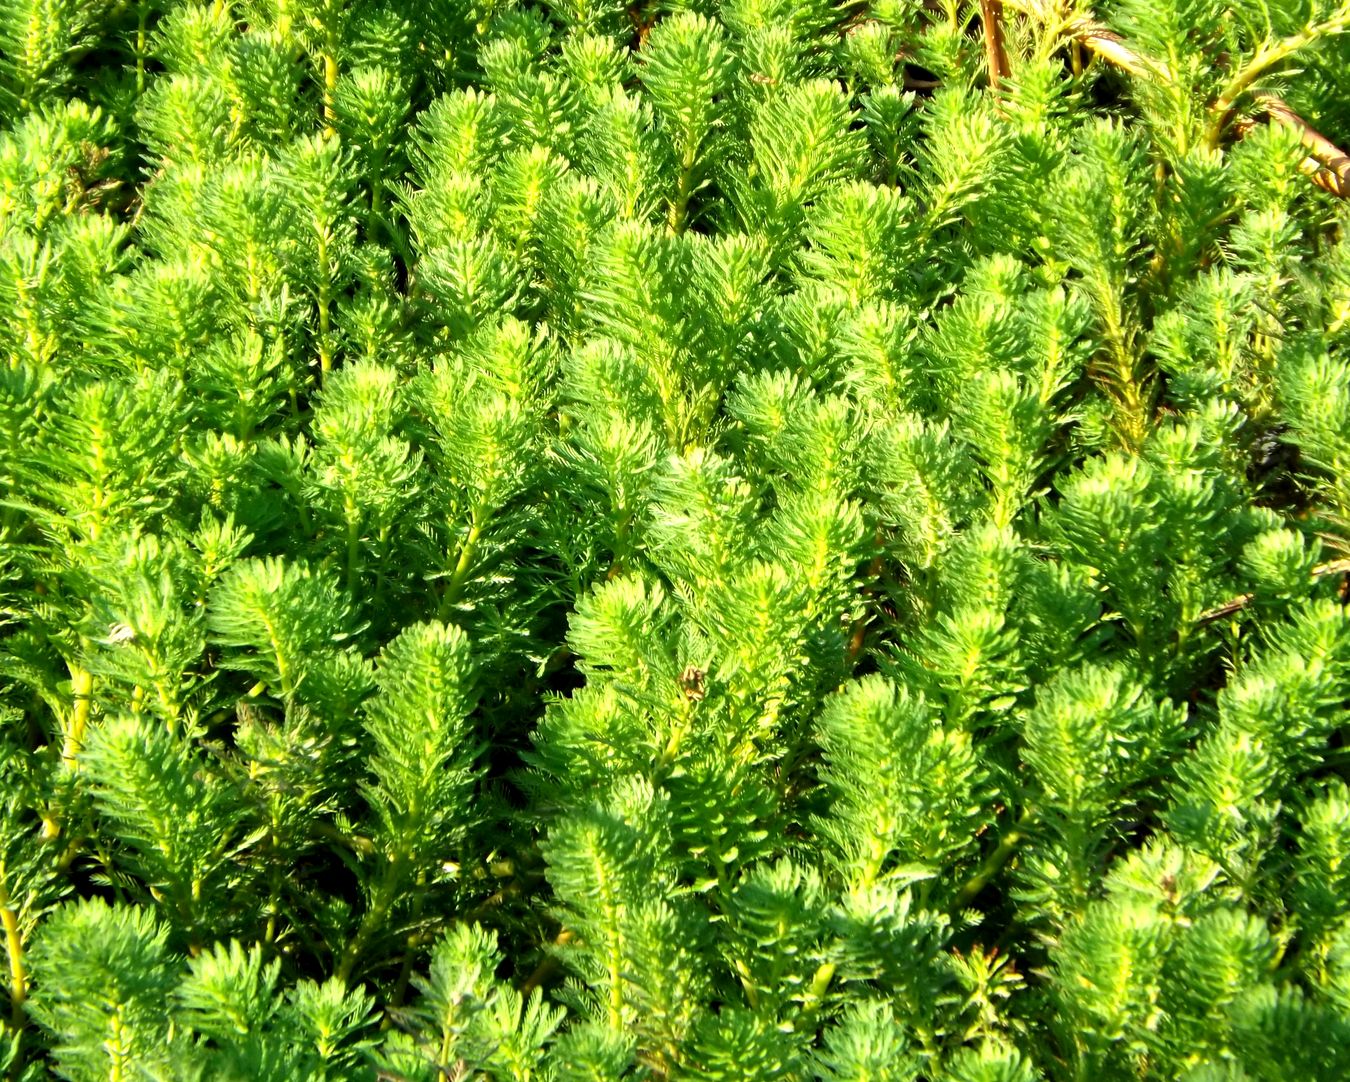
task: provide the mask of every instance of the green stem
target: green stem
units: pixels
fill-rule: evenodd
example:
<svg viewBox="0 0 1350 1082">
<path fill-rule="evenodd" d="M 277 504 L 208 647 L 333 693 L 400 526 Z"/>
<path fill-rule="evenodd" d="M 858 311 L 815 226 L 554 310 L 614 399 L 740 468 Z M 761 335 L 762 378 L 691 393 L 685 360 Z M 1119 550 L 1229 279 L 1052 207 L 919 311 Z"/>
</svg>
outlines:
<svg viewBox="0 0 1350 1082">
<path fill-rule="evenodd" d="M 1256 53 L 1229 81 L 1216 100 L 1212 110 L 1214 118 L 1206 137 L 1206 145 L 1211 149 L 1217 148 L 1231 119 L 1238 99 L 1262 76 L 1275 66 L 1323 36 L 1341 33 L 1350 25 L 1350 5 L 1344 5 L 1333 15 L 1322 22 L 1310 25 L 1300 31 L 1273 42 L 1264 43 Z"/>
<path fill-rule="evenodd" d="M 331 286 L 332 272 L 329 263 L 328 238 L 327 229 L 321 226 L 318 232 L 318 242 L 317 261 L 319 269 L 319 283 L 317 300 L 319 333 L 318 349 L 319 347 L 321 380 L 331 371 L 333 358 L 331 342 Z"/>
<path fill-rule="evenodd" d="M 330 40 L 321 58 L 323 81 L 322 110 L 325 127 L 323 133 L 325 139 L 332 138 L 335 134 L 336 113 L 335 108 L 335 92 L 339 75 L 339 70 L 336 58 L 336 42 Z"/>
<path fill-rule="evenodd" d="M 276 660 L 280 696 L 289 708 L 294 689 L 294 685 L 291 679 L 290 667 L 284 654 L 274 623 L 262 612 L 261 619 L 268 636 L 268 640 Z"/>
<path fill-rule="evenodd" d="M 526 999 L 532 995 L 535 989 L 539 988 L 559 970 L 562 964 L 556 954 L 547 954 L 521 985 L 519 990 Z M 574 941 L 574 934 L 568 930 L 562 929 L 553 941 L 553 946 L 564 946 Z"/>
<path fill-rule="evenodd" d="M 28 990 L 28 977 L 25 964 L 23 939 L 18 920 L 18 916 L 7 888 L 3 881 L 4 866 L 0 864 L 0 927 L 3 927 L 9 967 L 9 989 L 11 1005 L 11 1024 L 16 1031 L 23 1029 L 25 1018 L 25 1006 Z"/>
<path fill-rule="evenodd" d="M 350 497 L 346 501 L 347 536 L 346 541 L 346 583 L 348 592 L 355 596 L 357 583 L 360 571 L 360 515 Z"/>
<path fill-rule="evenodd" d="M 384 190 L 383 164 L 375 169 L 371 178 L 371 190 L 369 210 L 367 215 L 366 236 L 367 240 L 374 240 L 376 235 L 376 226 L 382 222 L 381 207 Z"/>
<path fill-rule="evenodd" d="M 679 753 L 682 744 L 692 727 L 693 715 L 693 702 L 683 697 L 680 720 L 673 728 L 666 745 L 654 765 L 653 777 L 662 778 L 675 761 Z"/>
<path fill-rule="evenodd" d="M 372 611 L 383 611 L 383 595 L 385 586 L 386 570 L 390 529 L 389 525 L 383 525 L 377 533 L 377 565 L 371 603 Z"/>
<path fill-rule="evenodd" d="M 837 967 L 835 963 L 827 962 L 819 966 L 803 1000 L 802 1008 L 802 1017 L 799 1023 L 804 1031 L 814 1028 L 816 1019 L 824 1002 L 825 995 L 835 975 Z"/>
<path fill-rule="evenodd" d="M 1135 350 L 1135 337 L 1133 324 L 1122 308 L 1121 300 L 1123 285 L 1114 281 L 1098 280 L 1093 283 L 1112 369 L 1106 374 L 1109 392 L 1114 399 L 1117 411 L 1115 422 L 1118 433 L 1127 449 L 1137 451 L 1148 431 L 1147 403 L 1142 384 L 1139 359 Z"/>
<path fill-rule="evenodd" d="M 171 735 L 178 735 L 181 707 L 177 692 L 167 679 L 161 677 L 154 681 L 154 688 L 161 707 L 164 712 L 167 727 Z"/>
<path fill-rule="evenodd" d="M 263 942 L 269 946 L 275 942 L 277 933 L 281 882 L 281 866 L 276 857 L 281 851 L 277 827 L 278 823 L 274 811 L 268 840 L 269 852 L 271 857 L 268 882 L 267 920 Z"/>
<path fill-rule="evenodd" d="M 465 585 L 485 527 L 487 515 L 476 508 L 473 514 L 469 532 L 459 552 L 456 564 L 442 597 L 438 615 L 441 620 L 445 620 L 453 607 L 458 601 Z"/>
<path fill-rule="evenodd" d="M 1067 875 L 1070 901 L 1069 912 L 1079 911 L 1089 895 L 1087 876 L 1089 872 L 1088 861 L 1092 838 L 1083 821 L 1081 814 L 1074 808 L 1072 816 L 1061 828 L 1065 848 L 1070 857 Z"/>
<path fill-rule="evenodd" d="M 309 825 L 310 829 L 317 835 L 350 849 L 360 856 L 365 857 L 373 855 L 375 851 L 374 843 L 370 839 L 363 836 L 346 833 L 329 823 L 322 821 L 317 821 Z"/>
<path fill-rule="evenodd" d="M 697 143 L 692 143 L 687 148 L 682 158 L 676 196 L 670 209 L 669 223 L 671 231 L 676 234 L 684 233 L 687 223 L 687 213 L 689 200 L 692 194 L 692 181 L 697 152 Z"/>
<path fill-rule="evenodd" d="M 400 850 L 390 858 L 375 894 L 371 906 L 367 911 L 355 935 L 344 950 L 336 976 L 344 986 L 348 985 L 356 965 L 374 933 L 384 924 L 403 878 L 406 857 Z"/>
<path fill-rule="evenodd" d="M 77 757 L 83 746 L 83 739 L 91 713 L 93 684 L 93 674 L 71 661 L 68 665 L 71 676 L 72 709 L 65 729 L 62 751 L 62 759 L 69 768 L 75 768 Z"/>
<path fill-rule="evenodd" d="M 75 837 L 70 840 L 55 862 L 54 867 L 57 872 L 63 875 L 67 873 L 82 850 L 84 845 L 84 838 Z M 44 820 L 44 833 L 48 824 L 54 825 L 54 820 Z M 59 834 L 59 827 L 55 827 L 57 833 L 52 835 L 49 840 L 54 840 Z"/>
<path fill-rule="evenodd" d="M 398 976 L 389 999 L 389 1006 L 396 1008 L 401 1006 L 409 984 L 416 956 L 419 939 L 418 933 L 415 931 L 409 934 L 404 955 Z M 415 930 L 424 910 L 427 894 L 427 876 L 424 869 L 417 874 L 416 889 L 411 915 L 411 924 Z"/>
<path fill-rule="evenodd" d="M 617 935 L 611 934 L 607 962 L 609 983 L 608 996 L 608 1018 L 611 1031 L 616 1034 L 622 1034 L 625 1028 L 623 1016 L 624 997 L 621 941 Z M 611 933 L 617 927 L 617 920 L 611 920 Z"/>
<path fill-rule="evenodd" d="M 1003 836 L 998 845 L 986 858 L 977 870 L 958 892 L 953 907 L 957 910 L 964 909 L 973 902 L 1011 858 L 1025 839 L 1036 816 L 1036 809 L 1028 807 L 1023 812 L 1009 832 Z"/>
<path fill-rule="evenodd" d="M 136 60 L 136 91 L 138 97 L 143 96 L 145 92 L 145 60 L 147 53 L 147 28 L 149 13 L 149 5 L 143 2 L 137 5 L 137 27 L 135 52 Z"/>
<path fill-rule="evenodd" d="M 111 1059 L 108 1078 L 110 1082 L 124 1082 L 126 1061 L 129 1057 L 123 1039 L 125 1025 L 123 1019 L 123 1007 L 119 1004 L 114 1009 L 110 1019 L 112 1037 L 104 1046 Z"/>
</svg>

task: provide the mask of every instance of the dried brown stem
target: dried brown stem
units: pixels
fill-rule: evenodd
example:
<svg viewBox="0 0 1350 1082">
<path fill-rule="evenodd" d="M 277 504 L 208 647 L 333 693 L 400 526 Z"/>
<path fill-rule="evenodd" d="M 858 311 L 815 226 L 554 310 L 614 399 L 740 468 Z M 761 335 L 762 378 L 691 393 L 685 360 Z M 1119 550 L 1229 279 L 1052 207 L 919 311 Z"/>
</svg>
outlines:
<svg viewBox="0 0 1350 1082">
<path fill-rule="evenodd" d="M 934 79 L 925 79 L 907 74 L 903 76 L 903 85 L 905 90 L 931 90 L 935 89 L 941 85 L 940 80 Z"/>
<path fill-rule="evenodd" d="M 997 90 L 1001 82 L 1010 75 L 1010 66 L 1004 42 L 1002 0 L 980 0 L 981 20 L 988 63 L 990 88 Z"/>
<path fill-rule="evenodd" d="M 1245 608 L 1255 599 L 1255 595 L 1250 593 L 1241 595 L 1201 614 L 1197 623 L 1206 625 L 1236 614 Z M 1350 574 L 1350 558 L 1343 558 L 1316 566 L 1311 573 L 1314 578 L 1321 578 L 1338 574 Z"/>
<path fill-rule="evenodd" d="M 1299 168 L 1320 187 L 1341 198 L 1350 197 L 1350 156 L 1313 128 L 1277 96 L 1269 94 L 1257 95 L 1256 100 L 1270 121 L 1293 129 L 1298 133 L 1301 143 L 1310 152 Z"/>
<path fill-rule="evenodd" d="M 1269 121 L 1294 129 L 1309 154 L 1300 165 L 1301 171 L 1320 187 L 1339 198 L 1350 198 L 1350 155 L 1317 131 L 1274 94 L 1255 95 L 1255 100 Z M 1136 52 L 1118 35 L 1084 18 L 1071 23 L 1067 30 L 1074 40 L 1105 60 L 1137 77 L 1169 80 L 1173 77 L 1166 65 Z M 1245 135 L 1254 126 L 1250 122 L 1237 124 L 1238 135 Z M 1231 105 L 1222 102 L 1215 108 L 1223 111 L 1222 121 L 1231 110 Z"/>
<path fill-rule="evenodd" d="M 1083 18 L 1070 23 L 1066 29 L 1071 38 L 1105 60 L 1137 77 L 1171 80 L 1171 71 L 1165 64 L 1146 57 L 1133 49 L 1120 35 L 1089 19 Z"/>
<path fill-rule="evenodd" d="M 1350 9 L 1343 4 L 1331 17 L 1316 23 L 1311 23 L 1295 33 L 1274 41 L 1266 40 L 1248 61 L 1232 77 L 1210 110 L 1215 116 L 1206 141 L 1211 148 L 1218 146 L 1224 132 L 1232 122 L 1238 101 L 1264 74 L 1292 57 L 1305 47 L 1322 37 L 1344 32 L 1350 21 Z"/>
</svg>

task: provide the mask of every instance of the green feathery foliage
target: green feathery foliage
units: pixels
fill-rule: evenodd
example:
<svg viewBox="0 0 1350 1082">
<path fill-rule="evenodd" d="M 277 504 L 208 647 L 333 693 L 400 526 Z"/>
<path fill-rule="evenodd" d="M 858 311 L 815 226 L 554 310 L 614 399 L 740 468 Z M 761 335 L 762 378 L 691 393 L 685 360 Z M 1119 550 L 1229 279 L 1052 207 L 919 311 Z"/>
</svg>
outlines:
<svg viewBox="0 0 1350 1082">
<path fill-rule="evenodd" d="M 1280 1082 L 1350 1078 L 1350 250 L 1346 230 L 1350 7 L 1340 0 L 903 3 L 898 0 L 0 0 L 0 1076 L 37 1079 L 768 1082 Z"/>
</svg>

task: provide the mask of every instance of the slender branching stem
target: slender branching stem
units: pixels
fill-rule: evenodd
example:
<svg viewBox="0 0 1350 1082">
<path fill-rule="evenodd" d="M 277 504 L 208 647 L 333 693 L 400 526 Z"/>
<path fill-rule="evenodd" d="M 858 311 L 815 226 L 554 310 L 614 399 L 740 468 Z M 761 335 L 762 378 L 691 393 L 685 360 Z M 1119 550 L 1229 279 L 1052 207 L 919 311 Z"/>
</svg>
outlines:
<svg viewBox="0 0 1350 1082">
<path fill-rule="evenodd" d="M 991 851 L 976 871 L 957 892 L 953 908 L 959 910 L 968 906 L 978 897 L 1018 850 L 1027 837 L 1036 817 L 1036 809 L 1029 807 L 1022 812 L 1010 831 L 1004 834 L 996 848 Z"/>
<path fill-rule="evenodd" d="M 373 936 L 384 924 L 402 883 L 408 858 L 401 852 L 396 852 L 388 860 L 371 902 L 356 932 L 343 952 L 336 976 L 342 984 L 348 985 L 357 964 Z"/>
<path fill-rule="evenodd" d="M 672 202 L 669 217 L 669 224 L 672 232 L 678 234 L 683 233 L 687 226 L 688 204 L 693 192 L 693 178 L 697 157 L 697 143 L 691 142 L 683 154 L 675 198 Z"/>
<path fill-rule="evenodd" d="M 317 260 L 318 268 L 318 290 L 317 294 L 318 326 L 318 343 L 321 378 L 327 376 L 332 369 L 333 355 L 331 336 L 332 268 L 330 264 L 329 239 L 328 229 L 323 223 L 319 223 Z"/>
<path fill-rule="evenodd" d="M 9 991 L 12 1027 L 17 1031 L 23 1028 L 26 1015 L 25 1007 L 28 993 L 28 977 L 25 960 L 23 936 L 19 925 L 18 914 L 4 879 L 5 867 L 0 863 L 0 925 L 4 933 L 9 975 Z"/>
<path fill-rule="evenodd" d="M 78 755 L 83 748 L 84 736 L 91 714 L 94 682 L 92 673 L 71 661 L 68 666 L 71 676 L 71 692 L 72 706 L 63 737 L 62 759 L 69 768 L 75 768 Z"/>
<path fill-rule="evenodd" d="M 1258 80 L 1268 72 L 1321 37 L 1342 33 L 1350 24 L 1350 4 L 1344 4 L 1327 20 L 1308 25 L 1298 32 L 1277 40 L 1264 43 L 1251 58 L 1233 74 L 1216 99 L 1211 111 L 1213 119 L 1206 137 L 1206 145 L 1216 149 L 1232 120 L 1236 105 L 1241 96 Z"/>
<path fill-rule="evenodd" d="M 487 515 L 476 508 L 473 514 L 468 534 L 459 552 L 455 567 L 442 595 L 438 616 L 442 620 L 447 619 L 455 604 L 459 601 L 469 576 L 486 523 Z"/>
<path fill-rule="evenodd" d="M 323 80 L 322 108 L 324 125 L 323 136 L 331 139 L 336 133 L 336 121 L 335 94 L 339 76 L 339 69 L 336 57 L 336 42 L 330 41 L 321 57 Z"/>
</svg>

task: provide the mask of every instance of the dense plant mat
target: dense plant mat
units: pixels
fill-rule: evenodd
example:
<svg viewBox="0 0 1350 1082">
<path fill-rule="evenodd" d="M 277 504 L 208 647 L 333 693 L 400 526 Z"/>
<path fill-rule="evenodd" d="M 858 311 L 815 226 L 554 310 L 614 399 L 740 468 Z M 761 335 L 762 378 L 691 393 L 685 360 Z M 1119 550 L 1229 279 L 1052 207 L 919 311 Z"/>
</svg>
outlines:
<svg viewBox="0 0 1350 1082">
<path fill-rule="evenodd" d="M 1090 10 L 1051 0 L 916 3 L 747 0 L 627 7 L 610 1 L 0 0 L 0 971 L 0 1071 L 12 1079 L 385 1080 L 1330 1080 L 1350 1078 L 1350 612 L 1350 248 L 1344 240 L 1350 5 L 1322 0 L 1121 0 Z"/>
</svg>

